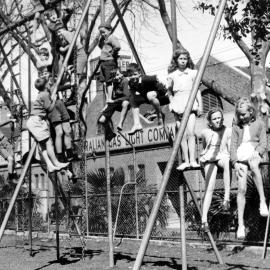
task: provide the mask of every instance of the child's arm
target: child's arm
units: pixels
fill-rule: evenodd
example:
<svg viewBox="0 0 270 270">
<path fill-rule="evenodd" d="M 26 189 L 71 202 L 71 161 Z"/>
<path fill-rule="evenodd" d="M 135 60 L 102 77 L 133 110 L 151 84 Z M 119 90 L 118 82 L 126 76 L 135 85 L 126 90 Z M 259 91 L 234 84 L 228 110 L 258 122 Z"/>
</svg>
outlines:
<svg viewBox="0 0 270 270">
<path fill-rule="evenodd" d="M 44 107 L 47 112 L 51 112 L 53 109 L 55 105 L 56 99 L 56 95 L 49 96 L 51 95 L 47 92 L 45 92 L 42 99 L 43 99 L 43 101 Z"/>
<path fill-rule="evenodd" d="M 173 96 L 173 78 L 171 78 L 170 75 L 167 79 L 167 94 L 170 101 L 171 101 L 171 100 Z"/>
<path fill-rule="evenodd" d="M 198 88 L 198 90 L 196 98 L 198 102 L 198 113 L 200 116 L 203 112 L 203 104 L 202 99 L 201 92 Z"/>
<path fill-rule="evenodd" d="M 63 46 L 59 47 L 59 51 L 63 53 L 64 52 L 65 52 L 69 49 L 69 45 L 65 45 L 67 46 Z"/>
<path fill-rule="evenodd" d="M 230 157 L 233 167 L 237 161 L 237 149 L 238 139 L 239 135 L 237 131 L 238 127 L 237 125 L 233 125 L 231 139 L 230 153 Z"/>
<path fill-rule="evenodd" d="M 115 56 L 117 56 L 119 51 L 121 48 L 120 43 L 118 39 L 118 38 L 115 37 L 111 35 L 109 38 L 109 40 L 108 40 L 110 45 L 112 46 L 113 52 L 112 54 Z"/>
<path fill-rule="evenodd" d="M 261 128 L 260 129 L 259 142 L 256 148 L 254 149 L 261 155 L 259 156 L 264 156 L 262 155 L 266 152 L 267 146 L 267 138 L 265 124 L 261 121 L 260 120 L 260 124 Z"/>
</svg>

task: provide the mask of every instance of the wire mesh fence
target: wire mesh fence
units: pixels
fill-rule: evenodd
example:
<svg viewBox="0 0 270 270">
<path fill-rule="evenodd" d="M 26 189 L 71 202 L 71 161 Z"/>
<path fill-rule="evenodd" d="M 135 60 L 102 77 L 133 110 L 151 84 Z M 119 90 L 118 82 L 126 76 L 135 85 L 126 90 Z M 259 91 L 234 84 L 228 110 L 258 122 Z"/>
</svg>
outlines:
<svg viewBox="0 0 270 270">
<path fill-rule="evenodd" d="M 158 189 L 164 173 L 171 150 L 170 148 L 164 146 L 159 148 L 144 150 L 137 149 L 136 153 L 131 149 L 118 153 L 111 153 L 110 160 L 112 218 L 113 224 L 113 233 L 115 237 L 125 237 L 138 238 L 142 237 L 157 195 Z M 106 236 L 108 232 L 107 211 L 107 203 L 105 161 L 104 155 L 93 155 L 87 159 L 86 171 L 87 187 L 83 178 L 75 183 L 61 183 L 64 189 L 71 209 L 81 230 L 86 235 L 101 235 Z M 179 198 L 179 186 L 180 182 L 183 176 L 196 195 L 199 205 L 202 205 L 205 186 L 202 169 L 186 171 L 183 175 L 176 170 L 178 164 L 177 159 L 172 168 L 165 194 L 162 201 L 151 237 L 155 239 L 173 240 L 180 241 Z M 210 210 L 208 215 L 211 232 L 216 240 L 227 241 L 235 241 L 237 225 L 237 183 L 233 173 L 231 186 L 230 205 L 230 212 L 224 213 L 221 208 L 224 191 L 222 176 L 222 172 L 218 170 L 216 185 Z M 55 200 L 54 195 L 47 184 L 46 189 L 39 189 L 35 190 L 32 203 L 33 207 L 32 211 L 33 231 L 50 232 L 55 231 L 56 210 L 60 223 L 60 232 L 67 232 L 70 224 L 70 217 L 59 197 L 59 208 L 55 209 Z M 255 186 L 250 176 L 248 180 L 248 187 L 246 197 L 245 221 L 247 230 L 246 241 L 257 243 L 263 240 L 265 229 L 266 219 L 259 216 L 259 197 Z M 201 224 L 200 216 L 187 185 L 184 185 L 185 219 L 186 239 L 201 240 L 205 237 L 200 228 Z M 29 200 L 25 193 L 18 197 L 7 226 L 7 228 L 19 231 L 28 230 Z M 0 221 L 2 221 L 10 199 L 9 197 L 0 199 Z M 268 178 L 268 167 L 262 168 L 265 182 L 265 194 L 269 202 L 270 190 Z"/>
</svg>

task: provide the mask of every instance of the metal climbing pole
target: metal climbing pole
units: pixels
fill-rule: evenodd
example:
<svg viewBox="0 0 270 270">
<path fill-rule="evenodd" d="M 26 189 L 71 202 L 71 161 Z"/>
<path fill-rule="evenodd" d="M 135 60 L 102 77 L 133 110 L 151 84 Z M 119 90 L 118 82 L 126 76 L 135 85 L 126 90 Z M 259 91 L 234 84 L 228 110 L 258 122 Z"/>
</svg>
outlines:
<svg viewBox="0 0 270 270">
<path fill-rule="evenodd" d="M 198 88 L 208 60 L 217 32 L 222 16 L 226 4 L 226 0 L 220 0 L 219 7 L 212 26 L 205 49 L 203 55 L 201 63 L 195 80 L 192 89 L 182 120 L 180 127 L 176 136 L 174 146 L 170 157 L 167 164 L 155 202 L 147 224 L 145 232 L 137 255 L 133 270 L 140 270 L 141 266 L 150 238 L 153 228 L 166 188 L 171 172 L 175 158 L 176 158 L 178 151 L 188 120 L 190 114 L 197 94 Z M 219 253 L 215 253 L 220 264 L 223 264 L 223 261 Z"/>
<path fill-rule="evenodd" d="M 7 223 L 12 210 L 14 205 L 20 189 L 31 162 L 33 155 L 36 149 L 37 144 L 35 141 L 32 145 L 27 158 L 16 187 L 8 208 L 0 228 L 0 240 L 1 240 Z M 70 57 L 78 36 L 85 17 L 91 3 L 91 0 L 88 0 L 77 27 L 71 43 L 66 55 L 65 59 L 57 79 L 56 83 L 52 92 L 52 95 L 55 95 L 57 91 L 61 81 L 63 75 L 67 67 L 67 64 Z"/>
<path fill-rule="evenodd" d="M 181 243 L 181 255 L 182 269 L 185 270 L 187 269 L 187 265 L 186 244 L 185 223 L 185 217 L 184 196 L 184 187 L 183 174 L 178 173 L 179 181 L 179 199 L 180 219 L 180 223 Z M 173 53 L 177 48 L 177 23 L 176 8 L 176 4 L 175 0 L 171 0 L 170 2 L 171 6 L 171 11 L 172 31 L 173 37 L 172 41 L 173 49 Z M 178 164 L 180 164 L 182 159 L 181 154 L 180 148 L 179 147 L 177 156 L 178 160 Z"/>
<path fill-rule="evenodd" d="M 111 192 L 111 186 L 110 165 L 110 153 L 109 140 L 107 139 L 106 128 L 104 133 L 105 145 L 105 164 L 106 180 L 107 200 L 107 208 L 108 232 L 109 252 L 109 267 L 113 267 L 114 265 L 114 259 L 113 238 L 112 213 Z M 104 0 L 100 0 L 101 14 L 101 23 L 105 23 L 105 2 Z M 105 99 L 105 90 L 104 93 L 104 103 L 106 102 Z M 107 87 L 104 84 L 103 87 Z"/>
</svg>

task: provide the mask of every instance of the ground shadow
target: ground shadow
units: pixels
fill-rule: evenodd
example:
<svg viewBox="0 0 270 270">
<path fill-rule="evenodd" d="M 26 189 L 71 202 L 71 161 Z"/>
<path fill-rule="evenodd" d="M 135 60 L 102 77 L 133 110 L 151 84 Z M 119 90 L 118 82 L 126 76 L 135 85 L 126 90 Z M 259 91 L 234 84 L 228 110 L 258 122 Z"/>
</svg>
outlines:
<svg viewBox="0 0 270 270">
<path fill-rule="evenodd" d="M 229 270 L 245 270 L 256 269 L 265 270 L 263 269 L 267 270 L 265 269 L 269 270 L 269 267 L 264 267 L 266 268 L 261 267 L 251 266 L 250 265 L 236 264 L 227 263 L 225 264 L 229 266 L 230 267 L 226 269 Z"/>
<path fill-rule="evenodd" d="M 59 260 L 56 260 L 50 261 L 45 265 L 41 267 L 34 269 L 35 270 L 40 270 L 45 268 L 51 265 L 56 264 L 67 265 L 75 263 L 81 260 L 79 259 L 75 259 L 69 260 L 71 259 L 66 258 L 63 256 L 61 256 Z"/>
<path fill-rule="evenodd" d="M 166 266 L 172 269 L 182 270 L 182 265 L 178 263 L 177 262 L 176 258 L 172 257 L 171 258 L 158 256 L 146 255 L 142 265 L 147 266 L 145 265 L 150 265 L 154 267 L 159 267 L 161 268 Z M 128 263 L 131 263 L 136 260 L 135 259 L 131 254 L 124 254 L 119 252 L 114 254 L 115 264 L 116 266 L 116 262 L 119 261 L 124 260 Z M 199 268 L 195 267 L 188 267 L 188 270 L 196 270 Z M 147 260 L 147 257 L 154 260 L 156 259 L 158 260 L 154 261 Z"/>
</svg>

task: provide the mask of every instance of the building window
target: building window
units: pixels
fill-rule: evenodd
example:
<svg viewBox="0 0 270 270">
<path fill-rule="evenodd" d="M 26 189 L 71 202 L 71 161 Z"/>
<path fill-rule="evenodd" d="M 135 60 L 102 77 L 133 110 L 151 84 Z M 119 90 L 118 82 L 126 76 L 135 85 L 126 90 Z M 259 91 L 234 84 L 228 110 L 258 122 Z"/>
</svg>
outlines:
<svg viewBox="0 0 270 270">
<path fill-rule="evenodd" d="M 39 187 L 39 175 L 37 174 L 33 175 L 35 176 L 35 187 L 33 188 L 38 189 Z"/>
<path fill-rule="evenodd" d="M 208 112 L 211 108 L 219 108 L 223 109 L 222 101 L 221 100 L 219 96 L 210 89 L 206 89 L 202 92 L 203 110 L 204 114 Z"/>
<path fill-rule="evenodd" d="M 41 189 L 45 189 L 46 188 L 45 185 L 45 175 L 43 173 L 39 176 L 41 176 Z"/>
</svg>

